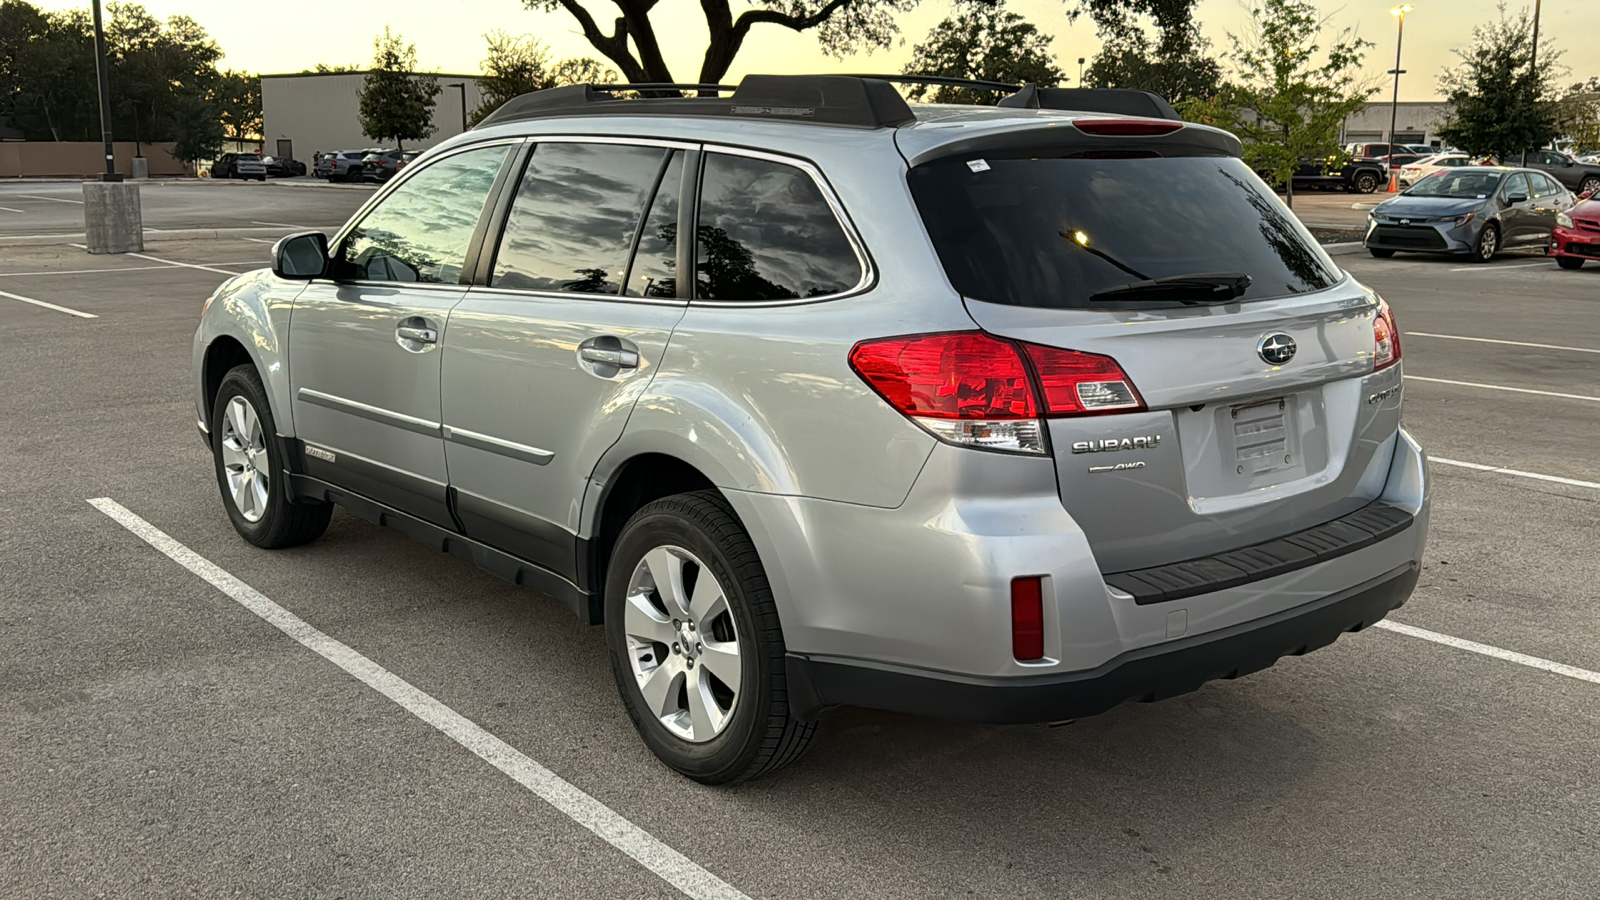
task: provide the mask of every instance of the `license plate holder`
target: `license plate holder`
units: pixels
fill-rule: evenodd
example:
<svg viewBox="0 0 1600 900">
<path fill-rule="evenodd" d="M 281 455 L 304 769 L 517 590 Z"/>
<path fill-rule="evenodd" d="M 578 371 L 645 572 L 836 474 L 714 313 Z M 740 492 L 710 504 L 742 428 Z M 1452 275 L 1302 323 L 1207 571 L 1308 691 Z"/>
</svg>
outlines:
<svg viewBox="0 0 1600 900">
<path fill-rule="evenodd" d="M 1232 427 L 1233 460 L 1237 475 L 1253 477 L 1293 467 L 1295 454 L 1293 446 L 1295 411 L 1291 396 L 1283 396 L 1232 407 L 1229 414 Z"/>
</svg>

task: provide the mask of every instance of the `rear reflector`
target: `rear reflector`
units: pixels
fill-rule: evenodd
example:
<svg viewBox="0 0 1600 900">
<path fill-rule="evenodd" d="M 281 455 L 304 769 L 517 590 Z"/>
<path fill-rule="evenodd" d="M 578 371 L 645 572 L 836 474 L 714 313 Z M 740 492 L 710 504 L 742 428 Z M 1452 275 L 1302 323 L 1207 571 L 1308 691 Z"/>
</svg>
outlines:
<svg viewBox="0 0 1600 900">
<path fill-rule="evenodd" d="M 1020 661 L 1035 661 L 1044 658 L 1044 636 L 1042 578 L 1036 576 L 1012 579 L 1011 588 L 1011 604 L 1013 651 L 1014 658 Z"/>
<path fill-rule="evenodd" d="M 1161 119 L 1125 118 L 1127 119 L 1097 119 L 1075 120 L 1071 123 L 1080 131 L 1086 134 L 1101 136 L 1158 136 L 1170 134 L 1185 127 L 1185 123 Z"/>
</svg>

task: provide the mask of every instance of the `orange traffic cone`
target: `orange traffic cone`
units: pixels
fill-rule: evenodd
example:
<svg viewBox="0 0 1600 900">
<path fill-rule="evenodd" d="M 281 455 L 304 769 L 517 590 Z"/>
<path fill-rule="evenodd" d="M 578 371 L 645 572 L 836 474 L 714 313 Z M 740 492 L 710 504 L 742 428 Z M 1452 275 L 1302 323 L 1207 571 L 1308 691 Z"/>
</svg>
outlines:
<svg viewBox="0 0 1600 900">
<path fill-rule="evenodd" d="M 1391 169 L 1391 175 L 1388 187 L 1387 192 L 1392 194 L 1398 192 L 1398 174 Z"/>
</svg>

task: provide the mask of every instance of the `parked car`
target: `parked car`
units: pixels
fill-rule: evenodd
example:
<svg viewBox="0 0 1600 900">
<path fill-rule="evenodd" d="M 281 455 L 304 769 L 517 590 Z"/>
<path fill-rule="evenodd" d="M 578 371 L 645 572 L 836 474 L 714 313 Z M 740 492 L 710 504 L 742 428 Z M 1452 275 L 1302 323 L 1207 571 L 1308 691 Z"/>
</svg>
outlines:
<svg viewBox="0 0 1600 900">
<path fill-rule="evenodd" d="M 1366 194 L 1372 193 L 1387 179 L 1387 172 L 1382 163 L 1374 160 L 1354 159 L 1341 155 L 1322 160 L 1303 160 L 1294 178 L 1294 186 L 1297 191 L 1312 189 L 1337 189 Z"/>
<path fill-rule="evenodd" d="M 1563 269 L 1580 269 L 1586 260 L 1600 259 L 1600 195 L 1580 195 L 1580 202 L 1557 215 L 1549 252 Z"/>
<path fill-rule="evenodd" d="M 1403 148 L 1410 153 L 1420 154 L 1424 156 L 1438 155 L 1442 149 L 1426 144 L 1404 144 L 1397 146 Z"/>
<path fill-rule="evenodd" d="M 363 159 L 371 150 L 341 150 L 328 153 L 317 161 L 315 175 L 331 182 L 357 181 L 361 180 Z"/>
<path fill-rule="evenodd" d="M 649 749 L 675 770 L 707 784 L 740 781 L 797 759 L 828 709 L 850 705 L 985 722 L 1056 722 L 1250 673 L 1373 624 L 1407 599 L 1418 579 L 1430 507 L 1424 451 L 1402 426 L 1401 338 L 1390 306 L 1336 265 L 1247 166 L 1233 134 L 1180 120 L 1167 104 L 1139 91 L 1095 93 L 1093 113 L 1060 108 L 1083 94 L 1024 88 L 995 108 L 910 106 L 888 82 L 851 76 L 749 76 L 726 99 L 602 99 L 587 85 L 524 94 L 406 168 L 334 236 L 299 232 L 274 245 L 272 268 L 230 279 L 203 308 L 193 347 L 194 401 L 227 516 L 244 540 L 269 549 L 316 540 L 337 504 L 545 592 L 603 629 L 622 703 Z"/>
<path fill-rule="evenodd" d="M 1581 163 L 1566 154 L 1551 150 L 1535 150 L 1528 153 L 1528 166 L 1542 171 L 1554 178 L 1564 186 L 1576 193 L 1600 194 L 1600 163 Z"/>
<path fill-rule="evenodd" d="M 211 178 L 217 178 L 267 180 L 267 170 L 259 153 L 225 153 L 211 165 Z"/>
<path fill-rule="evenodd" d="M 263 159 L 267 174 L 273 177 L 292 177 L 305 175 L 308 169 L 304 163 L 289 157 L 278 157 L 270 156 Z"/>
<path fill-rule="evenodd" d="M 399 170 L 401 161 L 405 155 L 405 151 L 397 150 L 383 150 L 368 153 L 361 159 L 360 174 L 362 180 L 381 183 L 391 179 Z"/>
<path fill-rule="evenodd" d="M 1438 154 L 1420 159 L 1400 168 L 1398 182 L 1403 187 L 1410 186 L 1423 177 L 1444 169 L 1457 168 L 1473 164 L 1471 158 L 1467 154 L 1451 153 L 1449 154 Z"/>
<path fill-rule="evenodd" d="M 1389 258 L 1399 251 L 1469 255 L 1474 261 L 1485 262 L 1495 257 L 1501 250 L 1548 244 L 1558 215 L 1573 205 L 1571 193 L 1540 171 L 1506 167 L 1463 167 L 1439 171 L 1422 179 L 1399 196 L 1379 204 L 1370 214 L 1365 244 L 1374 257 Z"/>
</svg>

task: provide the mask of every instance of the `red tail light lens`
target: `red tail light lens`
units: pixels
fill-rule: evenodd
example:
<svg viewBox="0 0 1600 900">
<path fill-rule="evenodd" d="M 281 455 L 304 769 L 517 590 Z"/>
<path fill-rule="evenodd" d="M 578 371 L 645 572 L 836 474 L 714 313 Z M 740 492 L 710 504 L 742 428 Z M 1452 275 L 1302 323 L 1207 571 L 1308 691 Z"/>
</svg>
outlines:
<svg viewBox="0 0 1600 900">
<path fill-rule="evenodd" d="M 1104 356 L 1031 344 L 1022 344 L 1040 380 L 1046 413 L 1050 417 L 1077 416 L 1111 412 L 1142 410 L 1146 407 L 1130 380 L 1114 359 Z"/>
<path fill-rule="evenodd" d="M 1127 119 L 1091 119 L 1075 120 L 1071 123 L 1080 131 L 1086 134 L 1101 136 L 1160 136 L 1170 134 L 1185 127 L 1185 123 L 1162 119 L 1151 119 L 1129 118 Z"/>
<path fill-rule="evenodd" d="M 1401 351 L 1400 334 L 1392 311 L 1387 302 L 1380 299 L 1378 311 L 1374 322 L 1375 342 L 1375 360 L 1374 371 L 1382 370 L 1400 361 Z"/>
<path fill-rule="evenodd" d="M 1044 658 L 1044 633 L 1042 577 L 1014 578 L 1011 584 L 1011 607 L 1013 650 L 1014 658 L 1020 661 L 1034 661 Z"/>
<path fill-rule="evenodd" d="M 851 367 L 897 409 L 908 415 L 944 419 L 1016 419 L 1037 417 L 1037 406 L 1024 364 L 1014 344 L 977 332 L 959 332 L 884 339 L 859 343 L 850 354 Z"/>
</svg>

